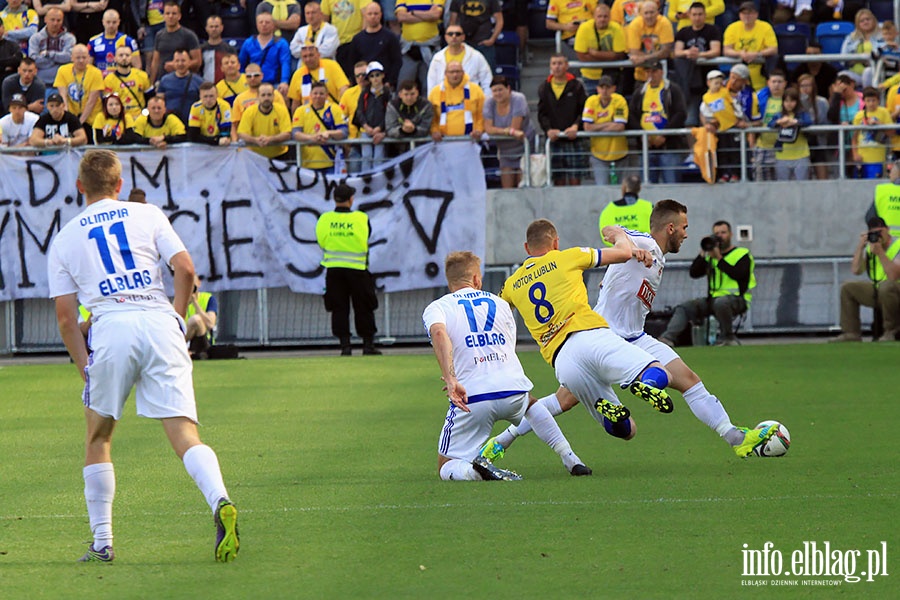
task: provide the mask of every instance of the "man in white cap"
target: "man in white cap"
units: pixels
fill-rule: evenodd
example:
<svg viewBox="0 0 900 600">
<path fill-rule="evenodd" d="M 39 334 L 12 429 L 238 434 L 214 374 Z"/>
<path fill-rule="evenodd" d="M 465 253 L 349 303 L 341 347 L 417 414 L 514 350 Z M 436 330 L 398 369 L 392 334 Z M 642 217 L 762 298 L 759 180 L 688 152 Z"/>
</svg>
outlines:
<svg viewBox="0 0 900 600">
<path fill-rule="evenodd" d="M 380 165 L 384 158 L 384 147 L 381 143 L 385 136 L 386 127 L 385 125 L 387 106 L 392 98 L 391 89 L 385 85 L 385 73 L 383 65 L 379 62 L 374 61 L 367 64 L 366 75 L 369 86 L 362 91 L 353 120 L 354 124 L 358 127 L 362 138 L 372 140 L 372 144 L 366 144 L 361 147 L 361 155 L 362 159 L 361 168 L 363 172 L 369 171 Z"/>
<path fill-rule="evenodd" d="M 0 119 L 0 130 L 2 134 L 0 138 L 0 146 L 7 147 L 27 146 L 35 124 L 39 118 L 37 114 L 27 110 L 27 102 L 23 94 L 14 94 L 10 100 L 9 113 Z"/>
</svg>

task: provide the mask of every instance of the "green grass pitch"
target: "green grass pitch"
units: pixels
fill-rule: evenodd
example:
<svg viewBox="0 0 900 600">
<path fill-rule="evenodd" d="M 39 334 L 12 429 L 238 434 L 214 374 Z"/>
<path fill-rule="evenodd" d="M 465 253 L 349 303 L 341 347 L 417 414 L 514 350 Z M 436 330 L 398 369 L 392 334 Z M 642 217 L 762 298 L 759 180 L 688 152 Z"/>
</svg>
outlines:
<svg viewBox="0 0 900 600">
<path fill-rule="evenodd" d="M 217 451 L 230 492 L 240 510 L 241 554 L 233 564 L 216 564 L 213 558 L 213 523 L 203 499 L 168 446 L 159 423 L 135 417 L 131 401 L 113 442 L 118 486 L 114 509 L 116 561 L 113 565 L 75 564 L 90 537 L 82 493 L 83 427 L 77 375 L 71 365 L 0 367 L 0 597 L 5 598 L 571 598 L 726 598 L 758 596 L 899 598 L 900 594 L 898 506 L 898 356 L 897 344 L 687 348 L 682 355 L 723 403 L 736 424 L 752 426 L 766 418 L 787 424 L 794 440 L 787 457 L 738 460 L 726 444 L 694 418 L 678 394 L 674 414 L 661 415 L 623 395 L 638 422 L 638 436 L 628 444 L 607 435 L 580 407 L 558 419 L 578 455 L 595 470 L 593 477 L 571 478 L 551 451 L 532 435 L 517 441 L 500 464 L 524 475 L 523 482 L 441 482 L 436 474 L 436 444 L 446 407 L 436 362 L 430 354 L 375 357 L 259 359 L 197 363 L 195 380 L 204 440 Z M 862 553 L 855 571 L 866 570 L 866 551 L 887 543 L 887 576 L 833 587 L 772 588 L 777 577 L 742 577 L 742 548 L 761 549 L 768 540 L 782 553 L 788 570 L 792 552 L 809 542 Z M 556 389 L 553 373 L 536 352 L 524 351 L 521 358 L 539 396 Z M 766 580 L 767 589 L 747 586 L 747 580 Z"/>
</svg>

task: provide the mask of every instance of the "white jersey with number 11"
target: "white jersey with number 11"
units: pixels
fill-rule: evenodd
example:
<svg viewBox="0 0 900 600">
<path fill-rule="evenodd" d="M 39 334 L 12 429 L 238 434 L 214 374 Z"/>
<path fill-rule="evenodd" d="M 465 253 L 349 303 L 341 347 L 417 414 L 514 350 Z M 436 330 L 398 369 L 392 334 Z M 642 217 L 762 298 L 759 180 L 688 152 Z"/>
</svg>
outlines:
<svg viewBox="0 0 900 600">
<path fill-rule="evenodd" d="M 159 262 L 161 257 L 168 263 L 175 254 L 185 250 L 185 246 L 174 230 L 165 214 L 157 206 L 107 199 L 93 203 L 64 226 L 52 242 L 48 260 L 48 279 L 51 299 L 76 292 L 79 300 L 96 318 L 108 312 L 149 310 L 174 314 L 174 310 L 166 294 Z"/>
</svg>

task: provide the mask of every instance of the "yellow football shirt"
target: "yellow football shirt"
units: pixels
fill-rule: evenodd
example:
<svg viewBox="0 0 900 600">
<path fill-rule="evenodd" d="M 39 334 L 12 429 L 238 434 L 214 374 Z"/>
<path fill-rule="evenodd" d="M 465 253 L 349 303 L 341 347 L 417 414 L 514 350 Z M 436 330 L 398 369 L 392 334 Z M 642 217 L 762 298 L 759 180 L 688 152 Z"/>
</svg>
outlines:
<svg viewBox="0 0 900 600">
<path fill-rule="evenodd" d="M 423 42 L 431 39 L 439 35 L 438 26 L 442 19 L 435 21 L 422 21 L 411 23 L 403 23 L 401 27 L 401 39 L 412 42 Z M 395 13 L 398 14 L 416 11 L 428 11 L 434 6 L 444 7 L 444 0 L 396 0 L 395 7 Z"/>
<path fill-rule="evenodd" d="M 135 132 L 145 138 L 149 138 L 157 136 L 173 136 L 186 134 L 185 126 L 178 117 L 172 114 L 167 114 L 163 122 L 160 126 L 155 126 L 150 120 L 148 115 L 142 115 L 135 120 L 134 125 Z"/>
<path fill-rule="evenodd" d="M 362 9 L 369 4 L 371 0 L 323 0 L 321 4 L 321 11 L 338 30 L 339 40 L 342 45 L 350 42 L 354 36 L 363 29 Z"/>
<path fill-rule="evenodd" d="M 237 81 L 233 82 L 229 82 L 224 78 L 220 80 L 216 83 L 216 88 L 218 93 L 218 97 L 229 103 L 229 105 L 233 105 L 237 96 L 249 88 L 247 84 L 245 75 L 241 73 Z"/>
<path fill-rule="evenodd" d="M 116 93 L 121 100 L 126 112 L 135 118 L 139 117 L 146 106 L 145 92 L 152 88 L 147 73 L 140 69 L 132 68 L 128 75 L 122 75 L 115 71 L 110 72 L 104 80 L 105 94 Z"/>
<path fill-rule="evenodd" d="M 228 103 L 221 98 L 217 98 L 217 103 L 215 107 L 211 109 L 206 107 L 199 101 L 192 104 L 189 115 L 188 127 L 198 127 L 202 135 L 208 137 L 218 137 L 223 127 L 227 130 L 231 127 L 231 109 Z"/>
<path fill-rule="evenodd" d="M 774 30 L 770 24 L 758 19 L 751 30 L 747 30 L 743 22 L 734 22 L 726 28 L 723 38 L 723 47 L 729 46 L 738 51 L 760 52 L 770 47 L 777 47 L 777 41 Z M 754 90 L 759 92 L 766 84 L 766 79 L 762 74 L 762 63 L 754 63 L 748 65 L 751 76 L 751 83 Z"/>
<path fill-rule="evenodd" d="M 656 130 L 665 129 L 668 122 L 668 117 L 661 96 L 664 87 L 662 84 L 658 87 L 654 88 L 647 83 L 646 91 L 643 97 L 641 109 L 640 124 L 642 129 L 647 130 Z"/>
<path fill-rule="evenodd" d="M 292 126 L 306 134 L 315 134 L 326 129 L 325 124 L 328 124 L 327 130 L 332 130 L 347 126 L 343 111 L 337 104 L 326 101 L 325 106 L 316 113 L 311 104 L 307 103 L 297 109 L 293 116 Z M 334 163 L 334 156 L 337 146 L 303 145 L 301 149 L 301 167 L 311 169 L 323 169 L 332 167 Z"/>
<path fill-rule="evenodd" d="M 101 132 L 107 137 L 113 135 L 120 139 L 127 129 L 133 129 L 135 125 L 134 119 L 126 113 L 124 120 L 124 129 L 122 120 L 116 119 L 107 119 L 102 112 L 93 121 L 94 130 Z M 95 133 L 95 140 L 97 138 Z"/>
<path fill-rule="evenodd" d="M 574 46 L 574 51 L 585 53 L 592 49 L 601 51 L 626 52 L 625 32 L 619 24 L 611 21 L 606 29 L 596 30 L 593 18 L 580 25 L 575 35 Z M 602 76 L 603 70 L 598 68 L 581 68 L 582 78 L 596 80 Z"/>
<path fill-rule="evenodd" d="M 723 86 L 717 93 L 707 92 L 703 95 L 702 100 L 707 109 L 713 113 L 713 117 L 718 121 L 718 131 L 725 131 L 733 127 L 737 122 L 737 117 L 734 108 L 734 99 L 726 87 Z"/>
<path fill-rule="evenodd" d="M 599 93 L 591 96 L 586 101 L 582 117 L 583 122 L 597 124 L 612 122 L 621 123 L 627 123 L 628 117 L 628 105 L 624 97 L 619 94 L 613 93 L 609 104 L 605 107 L 601 105 Z M 627 138 L 623 136 L 613 137 L 591 137 L 591 150 L 593 155 L 600 160 L 609 161 L 619 160 L 627 155 L 628 149 Z"/>
<path fill-rule="evenodd" d="M 547 6 L 546 19 L 555 21 L 559 24 L 563 25 L 574 22 L 578 22 L 593 21 L 593 12 L 597 5 L 596 0 L 551 0 Z M 574 37 L 576 32 L 563 31 L 560 36 L 564 40 Z"/>
<path fill-rule="evenodd" d="M 255 136 L 265 135 L 270 136 L 291 131 L 291 120 L 289 112 L 285 105 L 275 102 L 269 114 L 264 114 L 259 111 L 259 105 L 255 104 L 249 107 L 244 113 L 241 119 L 238 132 Z M 251 147 L 252 150 L 266 157 L 273 158 L 285 153 L 288 148 L 284 145 L 279 146 Z"/>
<path fill-rule="evenodd" d="M 76 74 L 73 64 L 69 63 L 60 66 L 53 84 L 55 88 L 65 88 L 68 96 L 68 110 L 76 116 L 80 116 L 90 94 L 95 91 L 99 91 L 101 96 L 95 104 L 91 114 L 86 120 L 87 124 L 92 124 L 97 115 L 102 112 L 102 95 L 105 88 L 104 79 L 101 71 L 92 65 L 87 65 L 86 70 L 81 74 Z"/>
<path fill-rule="evenodd" d="M 238 95 L 235 99 L 232 105 L 232 123 L 238 123 L 241 119 L 243 114 L 249 107 L 258 103 L 258 90 L 249 88 Z M 275 103 L 286 107 L 286 103 L 282 94 L 275 89 Z"/>
<path fill-rule="evenodd" d="M 864 164 L 884 164 L 886 157 L 887 145 L 877 140 L 884 138 L 885 131 L 869 130 L 860 130 L 854 134 L 857 149 L 861 156 Z M 853 125 L 866 125 L 889 124 L 894 122 L 886 108 L 879 106 L 874 112 L 860 111 L 854 116 Z"/>
<path fill-rule="evenodd" d="M 551 366 L 559 349 L 570 334 L 580 331 L 608 327 L 606 320 L 591 309 L 583 277 L 583 271 L 600 265 L 600 251 L 594 248 L 571 248 L 562 251 L 554 250 L 540 256 L 527 258 L 523 263 L 504 284 L 499 295 L 517 309 L 539 347 L 542 355 Z"/>
<path fill-rule="evenodd" d="M 339 103 L 341 95 L 341 88 L 349 86 L 349 81 L 337 61 L 321 58 L 319 67 L 311 73 L 306 65 L 301 63 L 291 78 L 287 97 L 305 104 L 308 100 L 312 82 L 324 82 L 329 95 L 332 102 Z"/>
<path fill-rule="evenodd" d="M 764 114 L 762 116 L 762 124 L 767 124 L 771 122 L 773 118 L 782 113 L 782 98 L 777 98 L 770 96 L 767 100 Z M 763 133 L 758 136 L 756 143 L 757 147 L 764 149 L 769 149 L 774 148 L 778 137 L 776 133 Z"/>
<path fill-rule="evenodd" d="M 349 128 L 349 138 L 354 139 L 359 137 L 359 128 L 352 124 L 353 116 L 356 112 L 362 89 L 358 84 L 346 90 L 340 99 L 340 107 Z"/>
<path fill-rule="evenodd" d="M 657 53 L 664 44 L 674 44 L 674 33 L 672 23 L 660 15 L 653 27 L 647 27 L 642 17 L 635 18 L 625 29 L 626 45 L 629 51 L 635 51 L 645 54 Z M 646 81 L 648 77 L 647 71 L 642 67 L 636 67 L 634 73 L 635 81 Z"/>
</svg>

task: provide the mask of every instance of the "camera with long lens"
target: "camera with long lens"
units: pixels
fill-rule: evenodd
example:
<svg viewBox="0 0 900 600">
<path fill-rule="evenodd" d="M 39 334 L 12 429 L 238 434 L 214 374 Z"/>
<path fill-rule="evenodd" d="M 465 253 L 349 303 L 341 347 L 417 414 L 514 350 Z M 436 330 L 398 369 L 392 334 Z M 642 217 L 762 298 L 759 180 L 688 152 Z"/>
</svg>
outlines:
<svg viewBox="0 0 900 600">
<path fill-rule="evenodd" d="M 702 238 L 700 244 L 702 250 L 707 252 L 713 250 L 714 248 L 721 247 L 721 242 L 719 238 L 715 236 L 707 236 Z"/>
<path fill-rule="evenodd" d="M 869 243 L 877 243 L 881 241 L 881 230 L 870 230 L 867 235 L 867 239 Z"/>
</svg>

